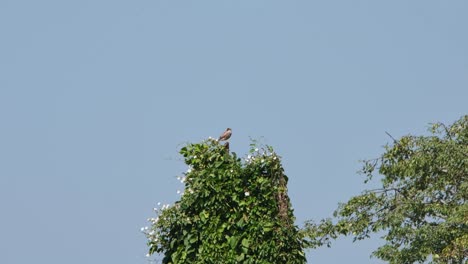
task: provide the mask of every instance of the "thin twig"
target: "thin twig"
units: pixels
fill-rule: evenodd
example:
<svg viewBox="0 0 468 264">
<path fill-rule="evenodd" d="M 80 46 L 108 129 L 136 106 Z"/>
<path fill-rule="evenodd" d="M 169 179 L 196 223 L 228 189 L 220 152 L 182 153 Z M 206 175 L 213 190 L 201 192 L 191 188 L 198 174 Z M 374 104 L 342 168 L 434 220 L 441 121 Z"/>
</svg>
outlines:
<svg viewBox="0 0 468 264">
<path fill-rule="evenodd" d="M 392 135 L 385 131 L 386 134 L 393 140 L 396 145 L 398 142 Z"/>
</svg>

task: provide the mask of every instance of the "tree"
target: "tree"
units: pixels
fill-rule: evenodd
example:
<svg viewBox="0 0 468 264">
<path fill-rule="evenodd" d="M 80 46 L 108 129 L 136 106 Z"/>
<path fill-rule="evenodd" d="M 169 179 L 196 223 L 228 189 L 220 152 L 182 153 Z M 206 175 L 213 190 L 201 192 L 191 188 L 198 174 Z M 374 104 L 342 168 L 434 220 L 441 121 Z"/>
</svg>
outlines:
<svg viewBox="0 0 468 264">
<path fill-rule="evenodd" d="M 189 144 L 180 150 L 189 169 L 181 180 L 185 183 L 185 191 L 179 200 L 172 206 L 164 205 L 156 217 L 151 219 L 151 227 L 143 230 L 147 236 L 150 255 L 156 252 L 165 255 L 162 263 L 305 263 L 304 245 L 297 227 L 294 223 L 294 218 L 287 192 L 287 179 L 278 156 L 270 146 L 259 150 L 253 145 L 249 156 L 243 161 L 234 153 L 214 139 L 210 139 L 197 144 Z"/>
<path fill-rule="evenodd" d="M 366 177 L 365 183 L 374 180 L 379 173 L 381 187 L 377 189 L 367 190 L 339 206 L 334 213 L 334 219 L 322 219 L 319 223 L 307 222 L 303 231 L 308 238 L 309 247 L 316 247 L 324 245 L 330 246 L 332 240 L 341 235 L 351 235 L 356 240 L 366 239 L 373 232 L 381 232 L 386 243 L 373 252 L 373 255 L 390 263 L 422 263 L 426 261 L 432 263 L 466 263 L 468 256 L 468 206 L 466 202 L 468 195 L 468 114 L 449 126 L 439 123 L 432 125 L 429 136 L 404 136 L 385 147 L 385 153 L 378 158 L 364 162 L 362 172 Z"/>
</svg>

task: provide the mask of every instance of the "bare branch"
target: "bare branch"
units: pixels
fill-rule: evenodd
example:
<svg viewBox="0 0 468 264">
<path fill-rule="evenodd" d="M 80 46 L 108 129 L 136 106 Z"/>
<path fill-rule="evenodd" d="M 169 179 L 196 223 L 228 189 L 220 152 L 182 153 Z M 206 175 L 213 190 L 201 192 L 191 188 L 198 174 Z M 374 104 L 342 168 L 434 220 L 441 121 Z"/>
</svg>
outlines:
<svg viewBox="0 0 468 264">
<path fill-rule="evenodd" d="M 393 140 L 396 145 L 398 142 L 392 135 L 385 131 L 386 134 Z"/>
</svg>

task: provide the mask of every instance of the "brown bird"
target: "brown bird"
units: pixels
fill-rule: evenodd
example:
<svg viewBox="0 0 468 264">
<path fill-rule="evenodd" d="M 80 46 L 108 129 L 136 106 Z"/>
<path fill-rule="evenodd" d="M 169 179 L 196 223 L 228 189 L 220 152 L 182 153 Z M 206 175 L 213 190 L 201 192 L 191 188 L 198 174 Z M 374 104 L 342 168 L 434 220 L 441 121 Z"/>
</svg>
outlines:
<svg viewBox="0 0 468 264">
<path fill-rule="evenodd" d="M 225 132 L 218 138 L 218 141 L 225 141 L 229 139 L 231 137 L 232 133 L 231 128 L 227 128 Z"/>
</svg>

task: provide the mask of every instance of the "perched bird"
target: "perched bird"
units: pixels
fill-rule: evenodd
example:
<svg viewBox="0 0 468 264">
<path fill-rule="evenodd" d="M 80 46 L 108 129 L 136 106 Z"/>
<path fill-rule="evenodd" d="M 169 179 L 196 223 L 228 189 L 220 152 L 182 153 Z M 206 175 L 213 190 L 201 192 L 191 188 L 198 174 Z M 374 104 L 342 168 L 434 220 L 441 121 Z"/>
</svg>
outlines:
<svg viewBox="0 0 468 264">
<path fill-rule="evenodd" d="M 227 128 L 225 132 L 219 137 L 218 141 L 225 141 L 229 139 L 230 138 L 232 133 L 231 128 Z"/>
</svg>

